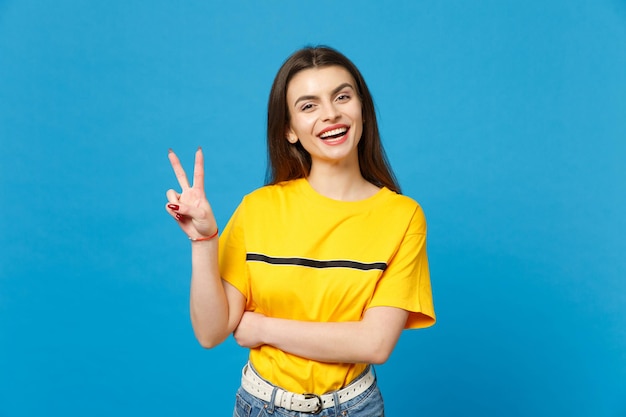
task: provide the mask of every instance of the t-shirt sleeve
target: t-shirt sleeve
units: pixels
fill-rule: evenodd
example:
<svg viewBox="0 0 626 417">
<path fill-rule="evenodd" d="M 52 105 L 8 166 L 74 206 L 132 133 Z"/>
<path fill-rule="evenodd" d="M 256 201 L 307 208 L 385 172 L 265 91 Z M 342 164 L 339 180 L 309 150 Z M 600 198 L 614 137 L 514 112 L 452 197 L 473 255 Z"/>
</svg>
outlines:
<svg viewBox="0 0 626 417">
<path fill-rule="evenodd" d="M 220 237 L 219 246 L 219 266 L 221 277 L 240 291 L 245 296 L 247 300 L 250 300 L 250 289 L 246 261 L 246 251 L 244 230 L 245 208 L 243 200 L 229 220 Z"/>
<path fill-rule="evenodd" d="M 422 209 L 418 206 L 414 213 L 408 228 L 395 254 L 389 262 L 387 268 L 380 278 L 372 299 L 367 307 L 385 306 L 401 308 L 408 311 L 409 315 L 406 325 L 406 329 L 427 327 L 434 324 L 435 318 L 426 248 L 426 222 Z"/>
</svg>

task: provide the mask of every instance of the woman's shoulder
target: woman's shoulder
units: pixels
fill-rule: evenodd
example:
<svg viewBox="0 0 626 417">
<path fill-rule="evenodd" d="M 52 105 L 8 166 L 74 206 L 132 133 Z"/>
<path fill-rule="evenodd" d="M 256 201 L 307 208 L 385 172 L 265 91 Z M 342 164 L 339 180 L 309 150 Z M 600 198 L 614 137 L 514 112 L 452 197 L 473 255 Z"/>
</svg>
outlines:
<svg viewBox="0 0 626 417">
<path fill-rule="evenodd" d="M 422 207 L 416 200 L 411 197 L 393 192 L 387 189 L 386 189 L 385 202 L 382 207 L 387 216 L 393 217 L 402 222 L 407 222 L 411 224 L 418 230 L 425 230 L 426 224 L 426 218 Z"/>
<path fill-rule="evenodd" d="M 297 188 L 300 180 L 291 180 L 273 184 L 265 185 L 256 189 L 244 196 L 244 201 L 251 203 L 261 203 L 267 201 L 272 201 L 285 195 L 293 193 Z"/>
<path fill-rule="evenodd" d="M 422 210 L 420 204 L 416 200 L 409 196 L 397 193 L 386 188 L 383 188 L 385 201 L 387 205 L 405 209 L 413 211 L 418 210 Z"/>
</svg>

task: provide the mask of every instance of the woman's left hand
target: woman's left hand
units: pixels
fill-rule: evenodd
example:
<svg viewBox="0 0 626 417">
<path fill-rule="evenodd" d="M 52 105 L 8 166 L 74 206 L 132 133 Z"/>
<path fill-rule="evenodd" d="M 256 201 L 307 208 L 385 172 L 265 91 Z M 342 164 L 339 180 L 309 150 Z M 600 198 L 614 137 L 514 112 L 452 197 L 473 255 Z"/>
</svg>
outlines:
<svg viewBox="0 0 626 417">
<path fill-rule="evenodd" d="M 249 311 L 245 311 L 240 322 L 233 335 L 237 343 L 241 346 L 247 348 L 254 348 L 264 344 L 263 337 L 262 324 L 265 318 L 262 314 Z"/>
</svg>

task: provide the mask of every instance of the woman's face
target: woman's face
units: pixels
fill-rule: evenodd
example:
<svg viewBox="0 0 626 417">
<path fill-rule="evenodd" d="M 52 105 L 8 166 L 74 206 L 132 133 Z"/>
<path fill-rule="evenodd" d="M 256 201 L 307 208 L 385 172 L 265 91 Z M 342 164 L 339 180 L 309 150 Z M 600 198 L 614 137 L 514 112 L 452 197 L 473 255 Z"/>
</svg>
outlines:
<svg viewBox="0 0 626 417">
<path fill-rule="evenodd" d="M 287 105 L 290 116 L 290 123 L 286 133 L 288 142 L 295 143 L 299 140 L 306 151 L 311 155 L 312 165 L 321 164 L 355 164 L 358 168 L 358 154 L 357 147 L 363 130 L 362 107 L 354 79 L 347 70 L 339 66 L 329 66 L 330 67 L 312 68 L 301 71 L 292 78 L 287 87 Z"/>
</svg>

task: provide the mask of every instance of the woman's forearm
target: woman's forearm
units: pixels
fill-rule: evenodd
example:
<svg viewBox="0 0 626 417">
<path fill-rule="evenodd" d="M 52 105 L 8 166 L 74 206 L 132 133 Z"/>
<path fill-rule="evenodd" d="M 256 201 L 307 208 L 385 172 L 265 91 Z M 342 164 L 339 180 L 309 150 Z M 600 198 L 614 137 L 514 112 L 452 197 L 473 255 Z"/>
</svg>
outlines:
<svg viewBox="0 0 626 417">
<path fill-rule="evenodd" d="M 307 322 L 298 322 L 287 320 L 269 318 L 265 324 L 267 343 L 292 354 L 323 362 L 360 363 L 381 363 L 386 361 L 386 355 L 381 342 L 375 338 L 366 336 L 368 332 L 362 322 L 325 323 Z"/>
<path fill-rule="evenodd" d="M 211 348 L 223 342 L 236 326 L 238 319 L 235 312 L 230 312 L 230 307 L 236 308 L 236 305 L 230 306 L 229 299 L 225 285 L 220 277 L 218 265 L 218 239 L 213 239 L 208 241 L 192 242 L 192 273 L 190 295 L 190 316 L 195 335 L 201 345 L 206 348 Z M 235 299 L 232 304 L 237 304 Z"/>
<path fill-rule="evenodd" d="M 320 322 L 308 322 L 266 317 L 252 313 L 245 313 L 241 323 L 242 329 L 237 329 L 235 336 L 241 344 L 250 346 L 268 344 L 292 354 L 323 362 L 360 363 L 380 364 L 386 361 L 394 348 L 408 317 L 408 313 L 404 310 L 388 307 L 376 307 L 368 310 L 361 321 L 324 323 Z"/>
</svg>

